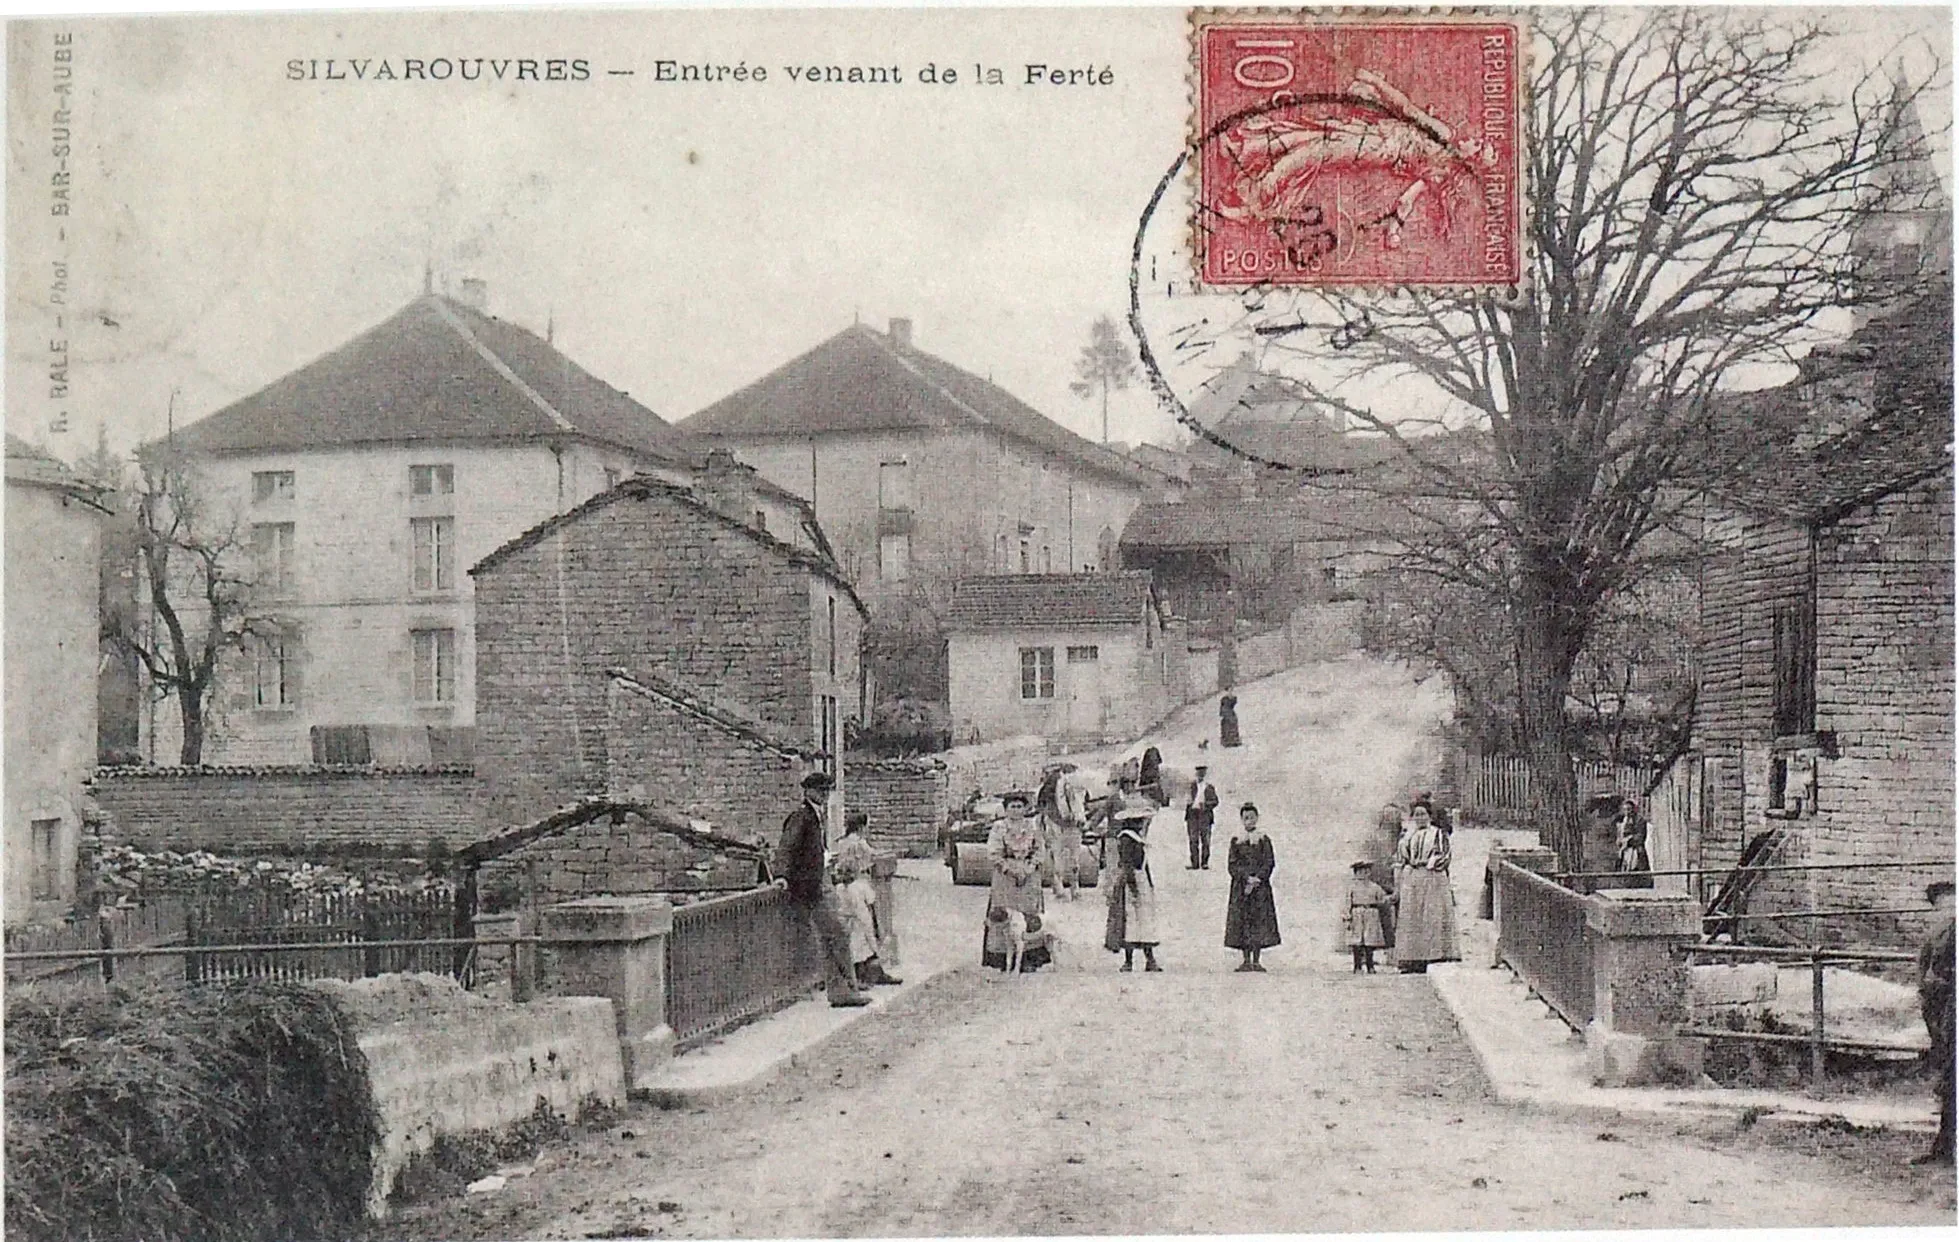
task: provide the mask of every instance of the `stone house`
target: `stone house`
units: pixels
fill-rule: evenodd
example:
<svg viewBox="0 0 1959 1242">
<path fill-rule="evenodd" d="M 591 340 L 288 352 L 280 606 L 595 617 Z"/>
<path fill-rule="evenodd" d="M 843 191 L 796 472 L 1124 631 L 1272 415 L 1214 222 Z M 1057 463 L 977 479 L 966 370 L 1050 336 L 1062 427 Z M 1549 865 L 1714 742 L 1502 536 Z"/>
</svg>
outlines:
<svg viewBox="0 0 1959 1242">
<path fill-rule="evenodd" d="M 99 493 L 65 465 L 10 434 L 5 439 L 5 755 L 4 810 L 5 905 L 7 922 L 19 922 L 63 911 L 75 897 L 77 848 L 82 828 L 84 787 L 97 759 L 97 702 L 94 690 L 99 651 L 99 555 L 103 509 Z"/>
<path fill-rule="evenodd" d="M 762 520 L 753 476 L 723 457 L 695 488 L 635 477 L 493 550 L 473 568 L 477 614 L 478 768 L 485 837 L 537 819 L 577 799 L 642 788 L 652 801 L 685 809 L 738 834 L 773 836 L 795 797 L 794 784 L 813 763 L 837 771 L 845 718 L 860 715 L 870 688 L 859 673 L 864 610 L 805 505 L 793 530 Z"/>
<path fill-rule="evenodd" d="M 1789 872 L 1757 884 L 1749 909 L 1898 910 L 1921 906 L 1923 884 L 1949 868 L 1954 846 L 1954 559 L 1952 473 L 1951 289 L 1867 324 L 1843 347 L 1815 352 L 1791 385 L 1736 401 L 1728 434 L 1733 453 L 1755 453 L 1761 465 L 1742 482 L 1717 485 L 1707 503 L 1702 567 L 1702 680 L 1694 739 L 1702 769 L 1703 820 L 1687 845 L 1694 866 L 1732 868 L 1751 840 L 1773 833 L 1774 861 L 1812 863 L 1941 860 L 1935 871 L 1886 870 Z M 1921 930 L 1910 916 L 1878 913 L 1799 926 L 1800 934 L 1855 941 L 1910 941 Z"/>
<path fill-rule="evenodd" d="M 1025 734 L 1086 741 L 1133 737 L 1164 717 L 1177 700 L 1171 688 L 1181 680 L 1164 632 L 1164 620 L 1147 573 L 1123 572 L 1111 574 L 985 576 L 960 582 L 946 616 L 951 712 L 956 740 L 978 743 Z"/>
<path fill-rule="evenodd" d="M 172 444 L 195 459 L 212 504 L 250 549 L 259 628 L 273 631 L 223 669 L 204 759 L 212 763 L 373 763 L 397 765 L 467 761 L 476 711 L 473 595 L 467 567 L 523 531 L 637 474 L 685 484 L 705 466 L 706 448 L 670 427 L 643 405 L 579 368 L 546 339 L 490 315 L 481 282 L 465 281 L 461 299 L 426 293 L 374 328 L 210 416 L 174 431 Z M 154 710 L 145 744 L 150 760 L 175 761 L 179 728 L 173 703 Z M 761 484 L 757 500 L 781 530 L 797 522 L 797 505 Z"/>
<path fill-rule="evenodd" d="M 1115 568 L 1116 541 L 1132 510 L 1171 480 L 1069 431 L 996 385 L 917 348 L 909 320 L 893 319 L 887 333 L 856 324 L 682 422 L 681 429 L 729 447 L 768 480 L 809 500 L 837 548 L 843 569 L 874 607 L 927 581 L 946 588 L 959 579 L 981 573 L 1077 573 Z"/>
</svg>

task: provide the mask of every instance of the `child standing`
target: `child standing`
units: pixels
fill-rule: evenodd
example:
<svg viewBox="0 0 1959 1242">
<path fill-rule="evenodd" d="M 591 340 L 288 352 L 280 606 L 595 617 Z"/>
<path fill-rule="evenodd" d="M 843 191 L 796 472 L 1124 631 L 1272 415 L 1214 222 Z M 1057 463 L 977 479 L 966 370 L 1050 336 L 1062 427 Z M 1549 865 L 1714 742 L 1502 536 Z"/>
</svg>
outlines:
<svg viewBox="0 0 1959 1242">
<path fill-rule="evenodd" d="M 1372 862 L 1364 859 L 1352 862 L 1350 883 L 1347 889 L 1345 914 L 1346 940 L 1352 954 L 1353 973 L 1375 973 L 1374 952 L 1389 945 L 1382 913 L 1389 900 L 1386 891 L 1371 878 Z"/>
<path fill-rule="evenodd" d="M 1241 830 L 1233 836 L 1228 846 L 1227 865 L 1232 884 L 1228 894 L 1224 944 L 1241 952 L 1242 960 L 1236 971 L 1265 973 L 1260 957 L 1263 950 L 1281 944 L 1274 899 L 1270 882 L 1276 865 L 1271 837 L 1260 828 L 1258 809 L 1248 801 L 1240 807 Z"/>
</svg>

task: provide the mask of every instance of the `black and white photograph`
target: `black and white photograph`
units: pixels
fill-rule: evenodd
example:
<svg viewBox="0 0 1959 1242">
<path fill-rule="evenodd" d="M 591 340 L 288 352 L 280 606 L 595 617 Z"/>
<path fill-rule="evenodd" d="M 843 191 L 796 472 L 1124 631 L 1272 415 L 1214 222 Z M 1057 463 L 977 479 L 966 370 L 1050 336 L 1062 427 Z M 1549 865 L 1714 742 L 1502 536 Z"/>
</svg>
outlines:
<svg viewBox="0 0 1959 1242">
<path fill-rule="evenodd" d="M 637 5 L 8 14 L 4 79 L 4 1025 L 4 1229 L 25 1242 L 281 1242 L 1411 1234 L 1955 1227 L 1953 13 L 1950 7 L 968 7 L 910 2 L 875 8 Z"/>
</svg>

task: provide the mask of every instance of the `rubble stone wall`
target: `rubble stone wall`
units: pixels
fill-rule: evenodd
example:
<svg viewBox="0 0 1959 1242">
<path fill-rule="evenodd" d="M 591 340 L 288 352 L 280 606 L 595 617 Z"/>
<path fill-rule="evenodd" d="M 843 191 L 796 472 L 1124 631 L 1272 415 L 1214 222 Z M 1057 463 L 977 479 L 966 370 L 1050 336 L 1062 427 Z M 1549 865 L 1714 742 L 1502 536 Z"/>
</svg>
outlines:
<svg viewBox="0 0 1959 1242">
<path fill-rule="evenodd" d="M 105 843 L 127 844 L 150 850 L 207 850 L 227 854 L 384 851 L 419 852 L 434 840 L 456 849 L 477 839 L 476 779 L 471 767 L 347 768 L 281 766 L 275 767 L 99 768 L 90 786 L 97 803 L 111 818 L 102 833 Z"/>
</svg>

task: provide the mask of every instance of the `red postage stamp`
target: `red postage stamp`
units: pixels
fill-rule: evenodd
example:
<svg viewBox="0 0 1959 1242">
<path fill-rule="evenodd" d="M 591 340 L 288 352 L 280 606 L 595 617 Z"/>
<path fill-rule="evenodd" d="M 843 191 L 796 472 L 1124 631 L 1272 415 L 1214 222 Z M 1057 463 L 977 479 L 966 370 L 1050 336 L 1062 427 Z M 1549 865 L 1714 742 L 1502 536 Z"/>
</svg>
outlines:
<svg viewBox="0 0 1959 1242">
<path fill-rule="evenodd" d="M 1215 286 L 1266 284 L 1333 287 L 1512 287 L 1523 279 L 1521 166 L 1525 33 L 1519 21 L 1489 17 L 1277 16 L 1243 12 L 1199 18 L 1195 25 L 1197 195 L 1193 238 L 1200 281 Z"/>
</svg>

